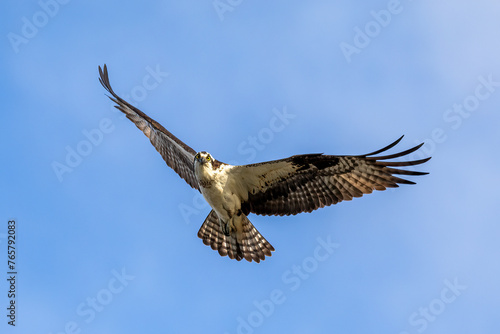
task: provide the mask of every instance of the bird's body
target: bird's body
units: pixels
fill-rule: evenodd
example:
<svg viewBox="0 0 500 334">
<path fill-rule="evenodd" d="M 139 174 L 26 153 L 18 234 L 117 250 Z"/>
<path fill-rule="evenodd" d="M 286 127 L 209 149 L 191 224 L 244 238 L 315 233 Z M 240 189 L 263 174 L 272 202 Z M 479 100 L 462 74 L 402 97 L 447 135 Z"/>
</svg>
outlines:
<svg viewBox="0 0 500 334">
<path fill-rule="evenodd" d="M 345 156 L 314 154 L 297 155 L 283 159 L 248 165 L 234 166 L 220 162 L 204 151 L 196 152 L 151 118 L 116 95 L 110 85 L 106 65 L 103 70 L 99 67 L 101 83 L 111 95 L 118 108 L 147 136 L 168 165 L 173 169 L 192 187 L 200 191 L 212 209 L 199 230 L 198 236 L 221 255 L 239 260 L 244 259 L 259 262 L 275 250 L 246 217 L 251 213 L 266 215 L 293 215 L 303 212 L 308 212 L 370 193 L 374 190 L 384 190 L 388 187 L 398 187 L 398 184 L 413 184 L 415 183 L 393 175 L 423 175 L 428 173 L 392 168 L 422 164 L 431 158 L 409 161 L 394 162 L 385 160 L 401 157 L 416 151 L 422 144 L 400 153 L 382 156 L 375 156 L 395 146 L 402 138 L 379 150 L 368 154 L 353 156 Z"/>
<path fill-rule="evenodd" d="M 254 260 L 258 262 L 266 256 L 270 256 L 274 248 L 267 242 L 250 222 L 247 217 L 242 211 L 242 195 L 246 192 L 237 172 L 238 167 L 216 161 L 208 152 L 198 152 L 194 159 L 194 172 L 202 194 L 213 210 L 207 217 L 198 234 L 206 244 L 210 245 L 222 255 L 228 255 L 232 258 L 238 259 L 245 258 L 250 261 Z"/>
<path fill-rule="evenodd" d="M 237 194 L 242 192 L 237 181 L 230 172 L 233 166 L 221 163 L 214 166 L 212 157 L 207 162 L 207 157 L 211 157 L 210 153 L 200 152 L 200 159 L 194 159 L 194 172 L 200 186 L 200 191 L 205 199 L 217 214 L 220 220 L 226 224 L 231 223 L 231 220 L 240 209 L 241 212 L 241 202 Z"/>
</svg>

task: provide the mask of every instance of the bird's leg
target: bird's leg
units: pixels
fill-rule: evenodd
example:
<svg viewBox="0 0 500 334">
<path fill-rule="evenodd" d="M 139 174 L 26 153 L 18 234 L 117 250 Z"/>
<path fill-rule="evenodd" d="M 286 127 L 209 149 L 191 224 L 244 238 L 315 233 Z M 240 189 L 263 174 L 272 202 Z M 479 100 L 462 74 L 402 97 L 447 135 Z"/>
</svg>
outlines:
<svg viewBox="0 0 500 334">
<path fill-rule="evenodd" d="M 222 231 L 226 236 L 230 236 L 231 228 L 230 229 L 230 224 L 229 222 L 227 223 L 219 219 L 220 226 Z"/>
</svg>

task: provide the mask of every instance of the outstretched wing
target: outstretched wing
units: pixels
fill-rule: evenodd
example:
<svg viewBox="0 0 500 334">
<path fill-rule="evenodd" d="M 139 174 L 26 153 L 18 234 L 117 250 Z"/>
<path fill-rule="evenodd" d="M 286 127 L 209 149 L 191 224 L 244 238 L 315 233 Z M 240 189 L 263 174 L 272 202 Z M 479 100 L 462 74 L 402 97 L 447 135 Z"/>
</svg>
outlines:
<svg viewBox="0 0 500 334">
<path fill-rule="evenodd" d="M 296 155 L 285 159 L 241 166 L 235 166 L 230 170 L 235 180 L 240 180 L 242 204 L 242 210 L 244 214 L 252 213 L 264 215 L 293 215 L 303 212 L 308 212 L 370 193 L 374 190 L 383 190 L 403 184 L 414 184 L 414 182 L 400 178 L 394 175 L 424 175 L 428 173 L 392 168 L 417 165 L 427 162 L 430 158 L 417 160 L 396 162 L 386 160 L 405 156 L 419 149 L 423 144 L 399 153 L 382 156 L 374 156 L 395 146 L 403 137 L 388 146 L 369 154 L 354 156 L 341 156 L 317 154 Z"/>
<path fill-rule="evenodd" d="M 163 158 L 167 164 L 171 168 L 192 187 L 199 190 L 199 186 L 195 178 L 193 162 L 196 152 L 176 137 L 157 122 L 149 117 L 144 113 L 121 98 L 113 91 L 110 84 L 106 64 L 102 70 L 99 65 L 100 82 L 103 86 L 112 96 L 108 96 L 111 100 L 117 104 L 116 108 L 123 112 L 150 140 L 153 145 Z"/>
</svg>

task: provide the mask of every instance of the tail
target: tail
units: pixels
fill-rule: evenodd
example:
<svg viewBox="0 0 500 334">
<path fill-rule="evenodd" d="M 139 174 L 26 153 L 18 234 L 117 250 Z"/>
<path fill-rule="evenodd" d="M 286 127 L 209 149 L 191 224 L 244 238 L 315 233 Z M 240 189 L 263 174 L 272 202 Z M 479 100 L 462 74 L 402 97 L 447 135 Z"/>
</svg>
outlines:
<svg viewBox="0 0 500 334">
<path fill-rule="evenodd" d="M 198 237 L 202 239 L 205 245 L 210 245 L 212 249 L 217 250 L 221 256 L 228 256 L 239 261 L 243 258 L 250 262 L 253 260 L 258 263 L 267 256 L 272 256 L 271 252 L 275 250 L 271 244 L 263 237 L 248 219 L 247 217 L 243 215 L 242 228 L 241 232 L 232 231 L 228 237 L 222 232 L 217 214 L 213 209 L 205 220 L 198 233 Z"/>
</svg>

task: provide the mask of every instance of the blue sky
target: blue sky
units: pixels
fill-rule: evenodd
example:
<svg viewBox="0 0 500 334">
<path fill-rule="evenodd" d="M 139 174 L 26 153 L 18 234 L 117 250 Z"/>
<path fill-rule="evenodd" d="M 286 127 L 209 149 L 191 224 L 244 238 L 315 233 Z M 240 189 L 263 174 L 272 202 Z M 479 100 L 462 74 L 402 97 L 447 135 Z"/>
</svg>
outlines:
<svg viewBox="0 0 500 334">
<path fill-rule="evenodd" d="M 372 1 L 360 4 L 347 1 L 209 1 L 95 2 L 43 0 L 2 2 L 0 26 L 2 33 L 0 72 L 3 108 L 1 115 L 0 250 L 2 277 L 7 277 L 7 222 L 13 218 L 17 224 L 17 314 L 15 330 L 7 324 L 7 280 L 0 282 L 1 333 L 368 333 L 497 333 L 500 294 L 498 189 L 500 80 L 499 5 L 487 0 L 440 3 L 428 0 Z M 404 134 L 401 150 L 426 140 L 421 154 L 434 159 L 419 168 L 431 174 L 414 179 L 419 184 L 377 193 L 308 214 L 289 217 L 248 217 L 276 249 L 272 256 L 259 264 L 223 259 L 195 236 L 210 208 L 167 166 L 145 137 L 133 124 L 114 110 L 98 80 L 97 66 L 107 63 L 113 88 L 196 150 L 207 150 L 221 161 L 242 164 L 282 158 L 299 153 L 362 154 L 381 148 Z"/>
</svg>

